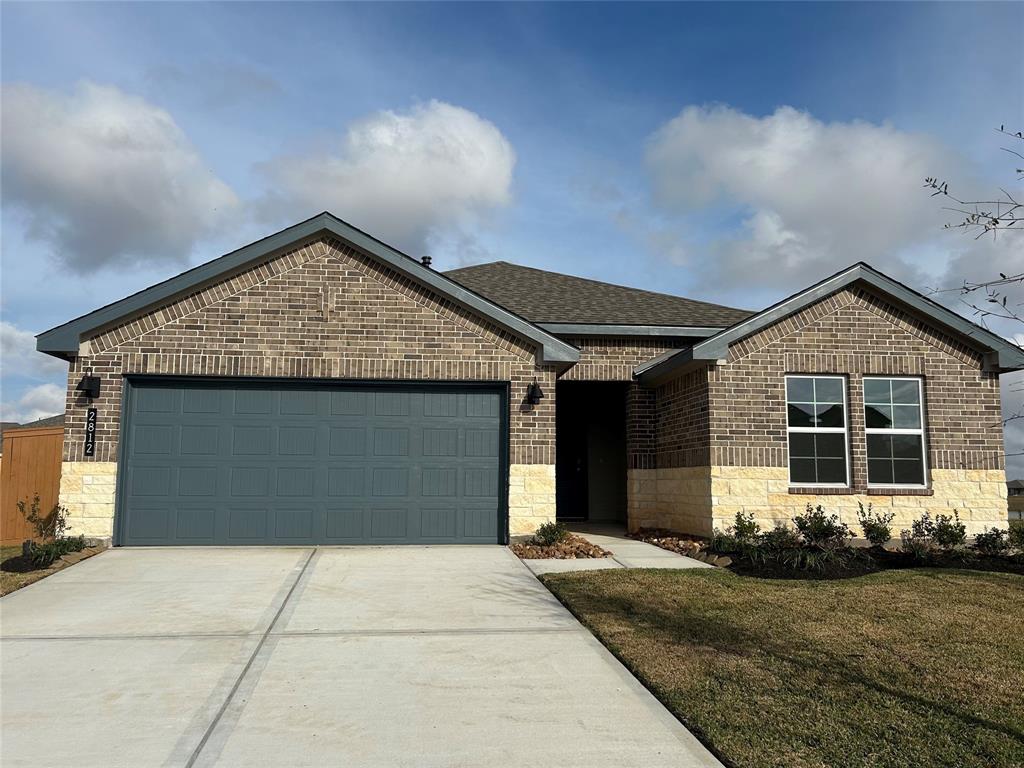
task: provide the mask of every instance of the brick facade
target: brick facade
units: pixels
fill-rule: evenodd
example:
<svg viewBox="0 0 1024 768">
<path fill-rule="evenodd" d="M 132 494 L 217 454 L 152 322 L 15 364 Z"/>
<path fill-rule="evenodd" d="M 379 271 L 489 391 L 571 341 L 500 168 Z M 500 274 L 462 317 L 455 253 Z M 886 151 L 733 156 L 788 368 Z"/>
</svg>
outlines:
<svg viewBox="0 0 1024 768">
<path fill-rule="evenodd" d="M 65 470 L 70 482 L 90 484 L 89 468 L 68 466 L 94 463 L 110 489 L 106 517 L 113 519 L 113 488 L 109 481 L 109 466 L 117 460 L 122 387 L 125 374 L 510 382 L 510 464 L 514 466 L 544 465 L 553 468 L 555 457 L 555 366 L 537 364 L 537 349 L 335 239 L 317 239 L 291 249 L 263 263 L 97 334 L 86 342 L 69 371 L 64 452 Z M 98 412 L 95 456 L 83 456 L 86 404 L 73 389 L 87 369 L 102 378 L 102 396 L 93 403 Z M 510 498 L 510 508 L 535 520 L 554 515 L 554 481 L 547 496 L 534 481 L 528 500 Z M 68 501 L 73 524 L 86 516 L 86 508 L 69 487 L 61 492 Z M 548 395 L 539 405 L 526 404 L 526 388 L 536 379 Z M 92 497 L 90 532 L 95 534 L 102 499 Z"/>
<path fill-rule="evenodd" d="M 1006 525 L 999 381 L 996 374 L 985 371 L 981 354 L 865 290 L 853 285 L 731 346 L 727 362 L 682 376 L 657 388 L 657 469 L 662 472 L 652 501 L 649 497 L 642 524 L 679 525 L 682 510 L 687 518 L 707 485 L 707 521 L 691 532 L 701 533 L 729 524 L 737 511 L 752 512 L 764 526 L 785 521 L 810 502 L 839 512 L 855 530 L 857 502 L 895 510 L 897 526 L 904 526 L 924 509 L 943 514 L 957 508 L 972 534 L 987 525 Z M 787 373 L 846 375 L 847 379 L 851 489 L 801 492 L 788 483 L 785 383 Z M 913 375 L 923 377 L 929 486 L 924 492 L 868 488 L 863 408 L 863 375 Z M 703 467 L 704 478 L 692 468 Z"/>
<path fill-rule="evenodd" d="M 320 236 L 113 327 L 102 328 L 83 344 L 69 371 L 61 500 L 70 508 L 73 530 L 101 536 L 112 528 L 123 376 L 133 374 L 383 380 L 510 382 L 509 510 L 512 533 L 526 533 L 555 515 L 555 411 L 557 381 L 630 381 L 626 397 L 627 510 L 630 526 L 658 526 L 705 534 L 728 523 L 736 511 L 751 511 L 765 524 L 787 519 L 809 501 L 840 510 L 849 524 L 859 500 L 898 510 L 897 524 L 926 508 L 937 512 L 958 508 L 973 533 L 984 524 L 1006 524 L 998 376 L 984 371 L 982 354 L 858 287 L 845 288 L 731 346 L 728 361 L 691 371 L 651 389 L 632 380 L 634 367 L 667 351 L 688 346 L 694 339 L 663 337 L 565 339 L 582 351 L 574 366 L 539 365 L 535 344 L 512 334 L 338 240 Z M 800 493 L 788 484 L 784 376 L 789 373 L 846 375 L 852 488 L 835 493 Z M 862 377 L 868 373 L 923 376 L 930 487 L 918 493 L 867 489 Z M 95 456 L 83 457 L 86 404 L 73 388 L 87 370 L 102 378 Z M 535 379 L 547 394 L 538 406 L 526 404 L 526 389 Z"/>
</svg>

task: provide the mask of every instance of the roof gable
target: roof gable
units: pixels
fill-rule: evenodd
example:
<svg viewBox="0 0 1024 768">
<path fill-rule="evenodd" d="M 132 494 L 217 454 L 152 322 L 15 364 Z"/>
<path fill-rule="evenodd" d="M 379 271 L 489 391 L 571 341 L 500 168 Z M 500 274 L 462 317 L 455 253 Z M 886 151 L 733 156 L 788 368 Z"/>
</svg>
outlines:
<svg viewBox="0 0 1024 768">
<path fill-rule="evenodd" d="M 578 350 L 527 320 L 445 276 L 424 266 L 420 262 L 326 212 L 270 236 L 54 328 L 37 336 L 37 350 L 66 359 L 78 354 L 81 339 L 91 331 L 116 323 L 157 304 L 214 281 L 302 241 L 327 233 L 340 239 L 455 302 L 480 313 L 505 329 L 538 343 L 541 362 L 576 362 L 579 358 Z"/>
<path fill-rule="evenodd" d="M 682 297 L 602 282 L 499 261 L 447 271 L 445 274 L 470 289 L 538 324 L 561 333 L 574 333 L 585 325 L 669 327 L 692 329 L 722 329 L 748 317 L 753 313 L 748 311 Z M 559 326 L 577 326 L 576 331 Z"/>
<path fill-rule="evenodd" d="M 861 282 L 910 309 L 939 327 L 948 330 L 990 356 L 991 366 L 1001 371 L 1024 369 L 1024 350 L 986 329 L 972 322 L 864 263 L 858 263 L 688 348 L 667 353 L 646 362 L 633 371 L 641 382 L 656 382 L 696 364 L 725 359 L 731 345 L 789 316 L 851 284 Z"/>
</svg>

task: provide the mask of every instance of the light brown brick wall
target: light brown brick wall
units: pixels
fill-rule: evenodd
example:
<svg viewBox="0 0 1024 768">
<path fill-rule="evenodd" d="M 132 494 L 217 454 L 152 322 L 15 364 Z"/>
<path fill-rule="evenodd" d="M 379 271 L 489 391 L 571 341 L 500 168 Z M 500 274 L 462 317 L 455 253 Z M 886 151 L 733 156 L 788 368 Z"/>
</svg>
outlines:
<svg viewBox="0 0 1024 768">
<path fill-rule="evenodd" d="M 103 378 L 94 461 L 116 461 L 122 374 L 159 374 L 317 378 L 510 381 L 512 385 L 510 423 L 511 463 L 554 464 L 554 367 L 536 365 L 534 348 L 337 242 L 318 240 L 97 336 L 88 342 L 89 351 L 70 366 L 64 460 L 81 461 L 86 405 L 75 395 L 74 386 L 87 368 Z M 548 396 L 536 407 L 525 406 L 526 388 L 536 377 Z"/>
<path fill-rule="evenodd" d="M 683 348 L 690 345 L 693 340 L 681 337 L 635 337 L 631 338 L 613 337 L 563 337 L 563 339 L 580 350 L 580 361 L 564 372 L 560 378 L 567 380 L 633 381 L 633 371 L 636 366 L 670 350 Z"/>
<path fill-rule="evenodd" d="M 263 263 L 92 337 L 69 369 L 64 458 L 66 462 L 116 462 L 123 374 L 161 374 L 217 376 L 510 382 L 510 463 L 514 465 L 555 465 L 555 367 L 536 364 L 536 348 L 338 241 L 317 239 L 281 254 Z M 73 388 L 89 368 L 102 379 L 102 396 L 93 403 L 99 412 L 95 456 L 82 456 L 86 405 Z M 547 395 L 537 407 L 525 404 L 526 389 L 536 379 Z M 554 488 L 540 510 L 528 512 L 535 519 L 554 509 Z M 529 503 L 511 499 L 522 511 Z"/>
<path fill-rule="evenodd" d="M 845 289 L 731 347 L 728 363 L 711 368 L 709 376 L 711 459 L 714 466 L 787 466 L 787 447 L 784 375 L 788 373 L 822 373 L 848 375 L 852 483 L 855 489 L 866 488 L 866 441 L 864 432 L 862 376 L 884 374 L 923 376 L 924 386 L 929 467 L 948 469 L 1003 469 L 1003 452 L 999 382 L 996 374 L 982 371 L 982 355 L 859 288 Z"/>
<path fill-rule="evenodd" d="M 732 346 L 727 363 L 706 368 L 706 378 L 690 373 L 657 389 L 657 468 L 705 467 L 710 483 L 708 518 L 721 527 L 738 511 L 751 511 L 765 524 L 788 519 L 809 501 L 838 511 L 846 522 L 855 526 L 856 501 L 894 509 L 899 527 L 926 509 L 936 513 L 958 509 L 972 533 L 1004 519 L 1003 450 L 998 376 L 985 371 L 981 354 L 856 285 L 843 290 Z M 851 489 L 792 494 L 787 481 L 785 374 L 845 374 L 848 378 Z M 863 375 L 914 375 L 923 377 L 930 488 L 926 492 L 868 490 L 863 409 Z M 670 523 L 682 516 L 672 512 L 683 503 L 671 483 L 657 491 L 659 514 L 645 518 Z M 693 494 L 687 495 L 685 518 L 693 515 Z"/>
</svg>

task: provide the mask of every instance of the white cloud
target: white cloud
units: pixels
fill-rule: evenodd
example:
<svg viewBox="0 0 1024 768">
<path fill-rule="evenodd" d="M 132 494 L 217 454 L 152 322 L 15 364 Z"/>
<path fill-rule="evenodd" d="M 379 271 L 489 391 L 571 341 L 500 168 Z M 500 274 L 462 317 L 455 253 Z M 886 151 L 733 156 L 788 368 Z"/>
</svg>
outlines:
<svg viewBox="0 0 1024 768">
<path fill-rule="evenodd" d="M 65 408 L 65 389 L 55 384 L 47 383 L 29 389 L 16 400 L 9 402 L 3 402 L 0 406 L 0 420 L 10 422 L 25 423 L 39 419 L 63 413 Z"/>
<path fill-rule="evenodd" d="M 75 271 L 84 272 L 105 265 L 158 259 L 184 263 L 197 240 L 217 232 L 225 220 L 239 206 L 235 193 L 211 171 L 168 112 L 114 87 L 82 82 L 69 94 L 22 84 L 3 85 L 2 148 L 3 192 L 6 204 L 19 207 L 27 219 L 27 236 L 50 243 L 55 255 Z"/>
<path fill-rule="evenodd" d="M 734 293 L 743 284 L 784 295 L 857 261 L 865 261 L 918 287 L 959 284 L 963 277 L 981 278 L 977 270 L 1007 271 L 1024 266 L 1024 250 L 1011 237 L 992 243 L 941 230 L 943 223 L 954 217 L 922 188 L 924 177 L 932 175 L 961 179 L 961 189 L 980 188 L 962 158 L 930 136 L 860 121 L 827 123 L 787 106 L 765 117 L 754 117 L 724 106 L 701 107 L 689 106 L 650 137 L 646 160 L 656 202 L 675 219 L 679 230 L 706 244 L 686 250 L 700 255 L 687 263 L 701 289 Z M 712 220 L 719 229 L 709 234 L 706 222 Z"/>
<path fill-rule="evenodd" d="M 273 186 L 261 205 L 266 216 L 275 220 L 304 218 L 326 209 L 357 226 L 415 254 L 422 252 L 432 237 L 445 236 L 449 231 L 470 228 L 488 213 L 509 203 L 515 158 L 513 147 L 494 124 L 466 109 L 436 100 L 402 113 L 382 111 L 354 123 L 327 147 L 276 158 L 261 167 Z"/>
<path fill-rule="evenodd" d="M 67 371 L 67 362 L 36 351 L 36 342 L 33 334 L 5 321 L 0 321 L 0 371 L 5 376 L 19 376 L 40 379 L 47 379 Z"/>
</svg>

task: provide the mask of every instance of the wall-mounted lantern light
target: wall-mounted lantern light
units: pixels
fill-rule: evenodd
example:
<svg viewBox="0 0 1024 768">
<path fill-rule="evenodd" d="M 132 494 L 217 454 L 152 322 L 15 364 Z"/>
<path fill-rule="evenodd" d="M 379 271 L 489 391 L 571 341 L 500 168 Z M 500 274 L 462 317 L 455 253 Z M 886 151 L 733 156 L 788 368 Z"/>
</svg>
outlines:
<svg viewBox="0 0 1024 768">
<path fill-rule="evenodd" d="M 90 400 L 98 398 L 100 394 L 100 377 L 92 375 L 91 371 L 82 377 L 76 387 L 76 391 L 81 393 Z"/>
<path fill-rule="evenodd" d="M 538 383 L 535 379 L 528 387 L 526 397 L 527 402 L 531 405 L 537 405 L 546 396 Z"/>
</svg>

